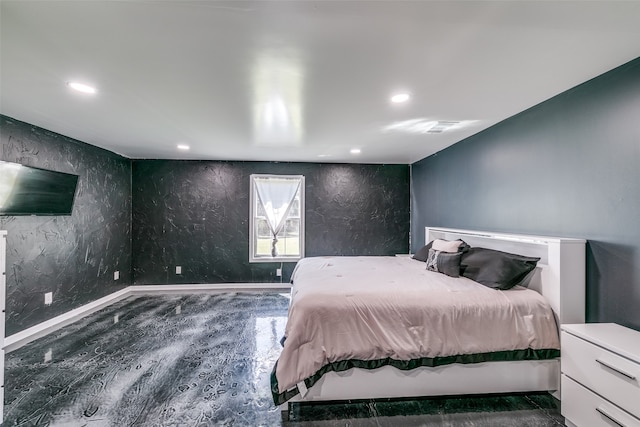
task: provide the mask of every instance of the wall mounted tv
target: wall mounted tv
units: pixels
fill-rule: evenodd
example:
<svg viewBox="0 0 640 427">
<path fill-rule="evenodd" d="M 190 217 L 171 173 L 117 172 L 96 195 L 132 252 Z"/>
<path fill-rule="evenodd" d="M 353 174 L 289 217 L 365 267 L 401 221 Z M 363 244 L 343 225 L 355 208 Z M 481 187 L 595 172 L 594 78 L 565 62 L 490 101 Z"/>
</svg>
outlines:
<svg viewBox="0 0 640 427">
<path fill-rule="evenodd" d="M 21 215 L 71 215 L 73 206 L 78 176 L 71 174 L 31 167 L 9 162 L 0 161 L 0 215 L 14 216 Z"/>
</svg>

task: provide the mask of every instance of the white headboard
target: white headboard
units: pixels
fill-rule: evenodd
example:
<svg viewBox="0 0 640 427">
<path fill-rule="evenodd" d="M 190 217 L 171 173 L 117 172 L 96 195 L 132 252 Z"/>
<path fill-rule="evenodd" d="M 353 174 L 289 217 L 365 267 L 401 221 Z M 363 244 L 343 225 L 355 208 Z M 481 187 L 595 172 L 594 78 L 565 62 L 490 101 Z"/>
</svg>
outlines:
<svg viewBox="0 0 640 427">
<path fill-rule="evenodd" d="M 537 291 L 547 299 L 555 313 L 560 324 L 569 323 L 585 323 L 586 300 L 585 293 L 586 269 L 585 257 L 586 251 L 586 240 L 581 239 L 509 234 L 434 227 L 425 227 L 425 242 L 437 239 L 452 240 L 461 239 L 473 247 L 482 247 L 529 256 L 540 257 L 538 265 L 528 287 Z"/>
</svg>

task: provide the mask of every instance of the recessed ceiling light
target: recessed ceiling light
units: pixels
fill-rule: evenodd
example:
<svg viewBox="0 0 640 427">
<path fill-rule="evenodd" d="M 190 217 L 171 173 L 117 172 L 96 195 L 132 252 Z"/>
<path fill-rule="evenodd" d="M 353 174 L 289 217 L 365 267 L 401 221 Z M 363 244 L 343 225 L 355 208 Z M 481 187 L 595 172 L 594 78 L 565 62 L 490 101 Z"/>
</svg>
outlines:
<svg viewBox="0 0 640 427">
<path fill-rule="evenodd" d="M 410 99 L 410 95 L 407 93 L 400 93 L 391 97 L 391 101 L 394 103 L 402 103 L 407 101 Z"/>
<path fill-rule="evenodd" d="M 67 85 L 73 89 L 77 91 L 85 93 L 93 94 L 97 93 L 95 88 L 81 83 L 75 82 L 67 82 Z"/>
<path fill-rule="evenodd" d="M 324 157 L 328 157 L 331 155 L 329 154 L 318 154 L 317 157 L 321 157 L 320 158 Z"/>
<path fill-rule="evenodd" d="M 190 148 L 190 146 L 184 144 L 181 144 L 177 145 L 177 148 L 181 150 L 189 150 Z"/>
<path fill-rule="evenodd" d="M 361 150 L 357 148 L 354 148 L 350 150 L 350 153 L 353 154 L 360 154 L 361 152 Z"/>
</svg>

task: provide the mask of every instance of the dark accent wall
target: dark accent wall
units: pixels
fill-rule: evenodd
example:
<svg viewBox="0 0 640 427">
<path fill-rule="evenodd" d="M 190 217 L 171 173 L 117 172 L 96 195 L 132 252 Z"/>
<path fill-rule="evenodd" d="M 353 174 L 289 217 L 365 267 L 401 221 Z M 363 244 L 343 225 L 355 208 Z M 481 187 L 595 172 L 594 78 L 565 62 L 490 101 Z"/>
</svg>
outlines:
<svg viewBox="0 0 640 427">
<path fill-rule="evenodd" d="M 116 291 L 131 283 L 131 161 L 115 154 L 5 116 L 0 116 L 0 159 L 32 166 L 79 175 L 72 216 L 0 216 L 0 229 L 8 231 L 7 244 L 7 270 L 6 335 L 11 335 Z M 53 292 L 53 305 L 44 306 L 45 292 Z M 120 280 L 114 281 L 113 272 L 120 271 Z"/>
<path fill-rule="evenodd" d="M 424 227 L 430 225 L 496 231 L 587 238 L 587 321 L 592 322 L 615 322 L 640 330 L 640 58 L 614 70 L 572 89 L 412 165 L 412 249 L 416 250 L 424 244 Z"/>
<path fill-rule="evenodd" d="M 275 272 L 281 263 L 249 263 L 249 209 L 250 175 L 254 173 L 277 174 L 300 174 L 305 176 L 306 220 L 306 256 L 331 255 L 389 255 L 408 252 L 409 220 L 409 165 L 378 165 L 208 161 L 182 161 L 142 160 L 133 162 L 133 250 L 134 284 L 253 282 L 278 282 Z M 283 281 L 287 282 L 295 263 L 284 263 Z M 175 275 L 175 265 L 182 265 L 182 275 Z"/>
</svg>

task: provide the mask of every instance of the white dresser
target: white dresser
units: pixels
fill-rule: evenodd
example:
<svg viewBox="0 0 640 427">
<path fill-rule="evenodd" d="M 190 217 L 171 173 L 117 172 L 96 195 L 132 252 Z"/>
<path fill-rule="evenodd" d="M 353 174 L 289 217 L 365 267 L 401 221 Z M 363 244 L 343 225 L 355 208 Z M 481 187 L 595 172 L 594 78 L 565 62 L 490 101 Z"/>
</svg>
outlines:
<svg viewBox="0 0 640 427">
<path fill-rule="evenodd" d="M 611 323 L 592 324 L 567 324 L 561 326 L 561 369 L 562 373 L 561 384 L 561 399 L 562 413 L 568 426 L 589 427 L 640 427 L 640 332 Z"/>
</svg>

